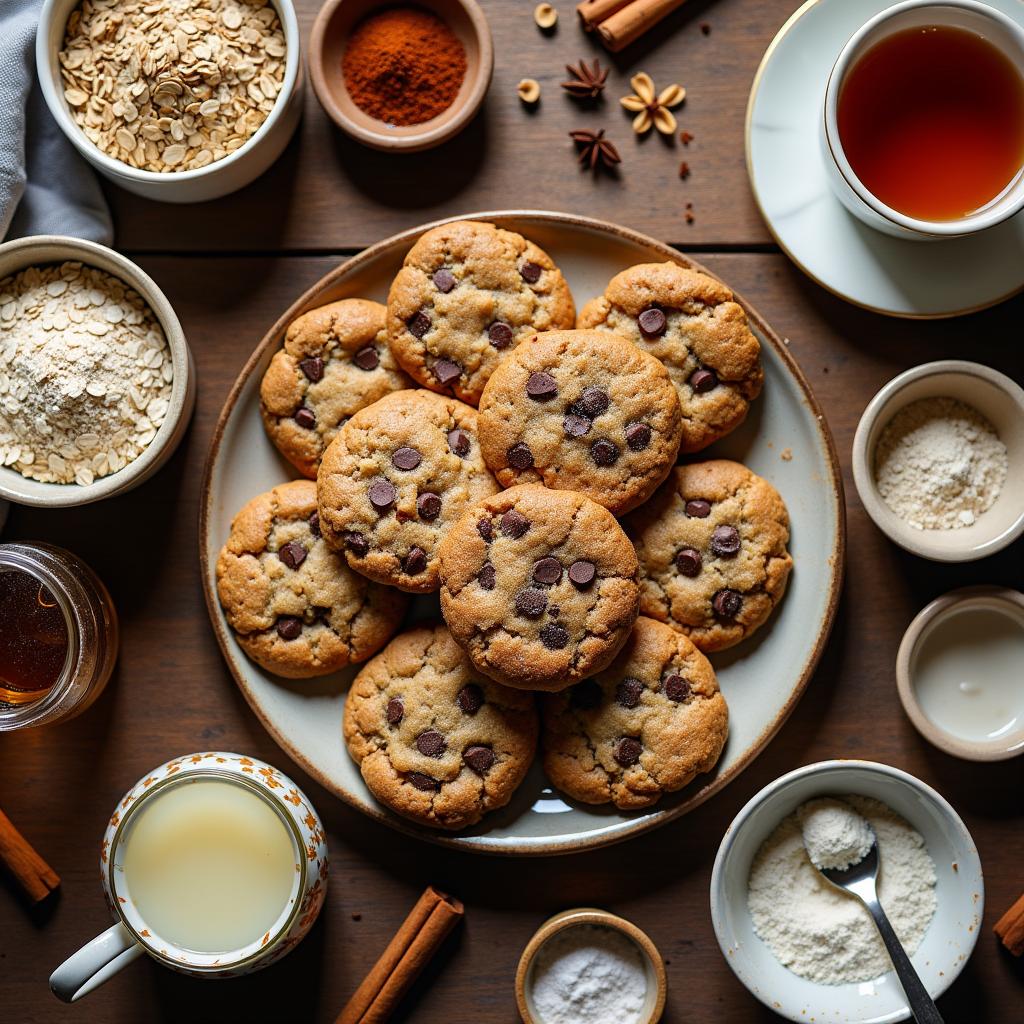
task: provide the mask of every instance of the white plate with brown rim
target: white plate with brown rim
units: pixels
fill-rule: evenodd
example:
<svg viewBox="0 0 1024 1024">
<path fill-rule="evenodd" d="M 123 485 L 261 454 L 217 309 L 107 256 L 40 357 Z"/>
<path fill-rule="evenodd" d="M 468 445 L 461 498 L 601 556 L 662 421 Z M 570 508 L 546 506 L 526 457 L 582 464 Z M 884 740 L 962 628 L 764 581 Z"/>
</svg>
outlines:
<svg viewBox="0 0 1024 1024">
<path fill-rule="evenodd" d="M 214 630 L 232 674 L 254 712 L 288 755 L 329 791 L 375 819 L 409 834 L 466 850 L 518 856 L 577 852 L 629 838 L 685 814 L 720 790 L 752 762 L 783 724 L 807 685 L 823 649 L 834 618 L 842 580 L 845 530 L 842 483 L 834 444 L 821 411 L 807 383 L 779 337 L 751 307 L 743 304 L 761 344 L 766 377 L 763 394 L 740 429 L 707 450 L 707 457 L 737 458 L 771 481 L 780 491 L 791 514 L 794 569 L 787 593 L 769 623 L 743 644 L 711 657 L 730 708 L 730 736 L 716 769 L 647 811 L 631 813 L 570 802 L 549 786 L 537 762 L 509 805 L 458 835 L 417 827 L 375 802 L 342 742 L 341 725 L 345 692 L 358 667 L 313 681 L 284 681 L 249 661 L 234 639 L 217 601 L 214 572 L 217 555 L 227 537 L 232 516 L 250 498 L 296 475 L 264 435 L 259 410 L 259 382 L 291 319 L 314 307 L 344 297 L 360 296 L 384 302 L 391 278 L 424 225 L 380 242 L 343 263 L 295 301 L 257 345 L 228 396 L 215 431 L 205 475 L 200 515 L 200 553 L 204 591 Z M 656 240 L 613 224 L 571 215 L 530 211 L 506 211 L 466 215 L 521 232 L 546 250 L 566 275 L 579 308 L 621 270 L 635 263 L 672 260 L 699 270 L 705 269 Z M 409 620 L 440 619 L 436 595 L 414 599 Z"/>
</svg>

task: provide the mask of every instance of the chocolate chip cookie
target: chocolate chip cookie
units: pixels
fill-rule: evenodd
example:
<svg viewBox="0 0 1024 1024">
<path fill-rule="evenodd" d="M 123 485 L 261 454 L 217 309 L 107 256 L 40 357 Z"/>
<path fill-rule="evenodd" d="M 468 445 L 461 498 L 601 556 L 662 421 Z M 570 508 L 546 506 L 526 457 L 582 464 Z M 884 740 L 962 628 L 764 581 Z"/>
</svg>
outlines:
<svg viewBox="0 0 1024 1024">
<path fill-rule="evenodd" d="M 485 460 L 503 486 L 537 481 L 553 488 L 580 491 L 618 515 L 630 510 L 649 498 L 675 463 L 684 425 L 676 391 L 663 364 L 631 343 L 605 331 L 573 330 L 529 335 L 496 369 L 485 388 L 480 403 L 480 440 Z"/>
<path fill-rule="evenodd" d="M 651 500 L 632 515 L 626 526 L 635 544 L 641 568 L 641 612 L 688 634 L 698 648 L 708 653 L 735 645 L 762 625 L 782 596 L 793 564 L 786 546 L 789 539 L 789 517 L 785 506 L 775 487 L 740 464 L 725 460 L 713 460 L 677 467 Z"/>
<path fill-rule="evenodd" d="M 348 417 L 390 392 L 413 386 L 408 377 L 401 371 L 387 344 L 385 306 L 362 299 L 346 299 L 310 310 L 288 325 L 283 348 L 274 355 L 261 383 L 261 413 L 267 433 L 280 452 L 301 474 L 314 480 L 324 451 Z"/>
<path fill-rule="evenodd" d="M 505 684 L 525 689 L 558 690 L 607 666 L 625 640 L 637 614 L 636 556 L 618 521 L 605 509 L 578 492 L 551 490 L 535 483 L 515 487 L 471 505 L 440 545 L 441 608 L 450 630 L 478 670 Z"/>
<path fill-rule="evenodd" d="M 622 811 L 650 807 L 665 793 L 675 792 L 715 766 L 725 745 L 728 729 L 728 710 L 709 661 L 685 636 L 649 618 L 639 617 L 623 650 L 605 671 L 558 694 L 546 694 L 542 699 L 544 767 L 553 784 L 572 798 L 590 804 L 612 803 Z"/>
<path fill-rule="evenodd" d="M 451 394 L 476 407 L 488 378 L 502 357 L 531 332 L 573 327 L 575 306 L 564 277 L 544 251 L 521 236 L 488 223 L 465 221 L 442 225 L 423 234 L 409 252 L 390 289 L 388 301 L 388 329 L 392 350 L 402 367 L 422 386 Z"/>
<path fill-rule="evenodd" d="M 638 265 L 621 272 L 610 281 L 603 296 L 590 301 L 579 314 L 577 327 L 610 330 L 629 340 L 664 363 L 676 387 L 682 409 L 684 426 L 681 451 L 696 452 L 736 428 L 745 418 L 750 402 L 760 394 L 763 378 L 758 341 L 749 329 L 746 316 L 727 287 L 706 275 L 671 262 Z"/>
<path fill-rule="evenodd" d="M 350 567 L 370 578 L 412 592 L 430 592 L 439 588 L 436 548 L 441 537 L 470 503 L 494 493 L 500 488 L 484 464 L 478 439 L 476 410 L 456 400 L 421 390 L 396 391 L 352 416 L 323 456 L 317 484 L 321 526 L 328 544 L 343 553 Z"/>
<path fill-rule="evenodd" d="M 343 559 L 328 548 L 321 536 L 316 503 L 316 484 L 301 479 L 281 485 L 250 500 L 234 518 L 229 537 L 218 558 L 216 572 L 219 600 L 239 644 L 250 658 L 271 672 L 291 678 L 305 678 L 331 673 L 351 663 L 362 662 L 379 650 L 394 632 L 404 613 L 408 599 L 397 591 L 371 582 L 348 569 Z"/>
<path fill-rule="evenodd" d="M 534 695 L 503 686 L 477 673 L 446 628 L 418 628 L 396 638 L 359 672 L 349 691 L 344 712 L 344 738 L 372 795 L 399 814 L 425 825 L 454 830 L 476 823 L 487 812 L 506 805 L 528 771 L 536 748 L 538 724 Z"/>
</svg>

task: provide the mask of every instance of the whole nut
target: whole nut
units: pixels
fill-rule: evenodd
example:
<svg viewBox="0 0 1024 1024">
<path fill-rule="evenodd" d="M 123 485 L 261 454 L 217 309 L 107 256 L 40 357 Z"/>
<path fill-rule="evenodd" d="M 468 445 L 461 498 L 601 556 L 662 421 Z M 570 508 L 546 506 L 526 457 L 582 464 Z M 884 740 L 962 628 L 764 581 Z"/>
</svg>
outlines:
<svg viewBox="0 0 1024 1024">
<path fill-rule="evenodd" d="M 540 85 L 536 80 L 527 78 L 520 81 L 517 87 L 517 93 L 521 101 L 531 105 L 537 102 L 540 97 Z"/>
<path fill-rule="evenodd" d="M 544 2 L 537 5 L 534 11 L 534 19 L 537 25 L 543 30 L 550 30 L 556 25 L 558 18 L 557 10 L 549 3 Z"/>
</svg>

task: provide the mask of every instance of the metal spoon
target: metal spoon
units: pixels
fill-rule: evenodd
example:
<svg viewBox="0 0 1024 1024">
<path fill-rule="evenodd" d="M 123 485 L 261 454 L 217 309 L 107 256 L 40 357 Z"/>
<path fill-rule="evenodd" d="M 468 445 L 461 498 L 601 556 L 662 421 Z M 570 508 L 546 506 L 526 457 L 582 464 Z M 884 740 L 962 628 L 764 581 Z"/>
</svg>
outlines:
<svg viewBox="0 0 1024 1024">
<path fill-rule="evenodd" d="M 878 897 L 876 884 L 879 870 L 879 861 L 877 840 L 872 829 L 872 846 L 861 861 L 844 869 L 822 868 L 815 865 L 826 880 L 836 887 L 852 894 L 860 900 L 871 915 L 885 945 L 908 1001 L 914 1020 L 919 1024 L 943 1024 L 943 1020 L 935 1004 L 925 988 L 885 914 Z"/>
</svg>

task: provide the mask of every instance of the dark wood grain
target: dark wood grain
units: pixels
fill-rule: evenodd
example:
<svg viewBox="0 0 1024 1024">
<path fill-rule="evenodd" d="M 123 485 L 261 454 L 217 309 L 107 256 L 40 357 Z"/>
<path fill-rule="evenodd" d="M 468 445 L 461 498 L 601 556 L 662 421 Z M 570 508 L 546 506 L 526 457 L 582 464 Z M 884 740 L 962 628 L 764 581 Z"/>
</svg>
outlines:
<svg viewBox="0 0 1024 1024">
<path fill-rule="evenodd" d="M 786 335 L 826 410 L 843 460 L 849 511 L 849 565 L 838 621 L 815 679 L 789 722 L 753 767 L 711 801 L 675 824 L 622 845 L 573 857 L 512 861 L 454 853 L 401 836 L 347 808 L 294 768 L 257 723 L 223 665 L 202 605 L 197 556 L 197 491 L 210 434 L 229 386 L 248 353 L 283 307 L 337 262 L 330 258 L 147 258 L 142 261 L 179 311 L 198 363 L 200 390 L 195 422 L 180 451 L 159 475 L 130 495 L 67 513 L 15 509 L 3 539 L 45 539 L 66 545 L 85 557 L 108 582 L 122 616 L 125 640 L 115 679 L 99 702 L 77 721 L 0 737 L 0 804 L 65 880 L 50 913 L 33 918 L 9 888 L 0 886 L 0 1020 L 14 1022 L 86 1021 L 96 1024 L 331 1021 L 427 883 L 449 889 L 467 902 L 467 924 L 420 980 L 398 1021 L 498 1024 L 515 1020 L 512 980 L 519 952 L 542 919 L 564 907 L 594 903 L 624 914 L 650 933 L 669 962 L 668 1022 L 775 1021 L 733 977 L 714 940 L 707 906 L 711 866 L 723 831 L 743 803 L 772 778 L 803 763 L 839 755 L 875 759 L 906 769 L 938 788 L 962 814 L 980 849 L 986 877 L 987 908 L 976 954 L 940 1005 L 948 1024 L 1020 1020 L 1024 965 L 999 951 L 990 926 L 1022 889 L 1021 763 L 973 765 L 942 755 L 919 738 L 900 710 L 892 671 L 898 640 L 911 617 L 929 599 L 957 585 L 980 582 L 1019 586 L 1024 574 L 1024 544 L 973 566 L 939 566 L 913 559 L 891 546 L 865 517 L 849 478 L 849 451 L 858 414 L 873 392 L 896 372 L 924 360 L 968 355 L 1023 378 L 1024 361 L 1015 343 L 1024 301 L 953 323 L 910 324 L 853 310 L 805 281 L 780 255 L 734 254 L 702 257 Z M 135 779 L 170 756 L 213 746 L 257 755 L 295 774 L 326 820 L 333 862 L 327 907 L 307 941 L 275 969 L 234 982 L 208 983 L 180 978 L 144 959 L 74 1008 L 63 1007 L 45 989 L 54 965 L 110 922 L 97 879 L 97 845 L 112 804 Z"/>
</svg>

